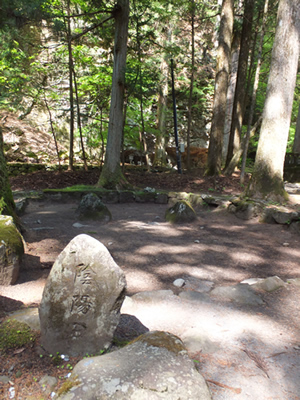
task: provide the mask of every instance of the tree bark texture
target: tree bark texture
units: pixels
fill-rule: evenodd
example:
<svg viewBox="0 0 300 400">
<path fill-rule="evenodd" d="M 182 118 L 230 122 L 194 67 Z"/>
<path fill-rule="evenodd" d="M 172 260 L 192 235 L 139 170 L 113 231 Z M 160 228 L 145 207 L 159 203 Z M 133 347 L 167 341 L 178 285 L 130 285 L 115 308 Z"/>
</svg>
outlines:
<svg viewBox="0 0 300 400">
<path fill-rule="evenodd" d="M 294 139 L 293 148 L 293 153 L 300 153 L 300 104 L 299 104 L 297 120 L 296 127 L 295 135 Z"/>
<path fill-rule="evenodd" d="M 244 14 L 241 41 L 241 47 L 239 55 L 239 61 L 236 86 L 234 99 L 232 119 L 229 141 L 226 163 L 226 167 L 227 167 L 236 149 L 238 149 L 240 142 L 243 119 L 245 104 L 246 81 L 247 75 L 249 51 L 250 47 L 252 28 L 254 9 L 254 0 L 245 0 Z"/>
<path fill-rule="evenodd" d="M 210 139 L 207 164 L 207 175 L 217 175 L 221 173 L 222 159 L 222 153 L 226 107 L 227 93 L 229 80 L 231 56 L 231 48 L 234 14 L 234 0 L 223 0 L 221 15 L 218 52 L 217 57 L 217 61 L 215 86 L 212 125 L 210 135 Z"/>
<path fill-rule="evenodd" d="M 283 169 L 290 124 L 293 100 L 298 66 L 300 45 L 300 4 L 299 0 L 280 0 L 277 19 L 277 24 L 272 53 L 271 63 L 261 130 L 257 151 L 253 174 L 250 184 L 246 192 L 248 196 L 260 198 L 267 198 L 280 200 L 287 197 L 284 187 L 283 176 Z"/>
<path fill-rule="evenodd" d="M 112 86 L 110 110 L 107 143 L 104 165 L 98 183 L 99 186 L 110 188 L 117 188 L 120 184 L 123 178 L 120 163 L 120 156 L 123 128 L 123 109 L 124 103 L 125 81 L 126 58 L 127 50 L 128 27 L 129 13 L 129 0 L 118 0 L 114 13 L 115 21 L 114 64 L 112 82 Z"/>
<path fill-rule="evenodd" d="M 16 223 L 15 204 L 13 198 L 12 192 L 10 187 L 8 175 L 6 165 L 6 161 L 4 156 L 3 145 L 3 139 L 2 130 L 0 126 L 0 214 L 9 215 L 13 216 Z"/>
</svg>

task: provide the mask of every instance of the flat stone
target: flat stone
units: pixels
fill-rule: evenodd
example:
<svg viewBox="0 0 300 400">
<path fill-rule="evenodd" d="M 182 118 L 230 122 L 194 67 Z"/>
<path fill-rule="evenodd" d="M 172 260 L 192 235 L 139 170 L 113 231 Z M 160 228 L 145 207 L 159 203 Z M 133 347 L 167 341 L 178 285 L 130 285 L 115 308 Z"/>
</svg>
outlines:
<svg viewBox="0 0 300 400">
<path fill-rule="evenodd" d="M 264 303 L 260 296 L 251 289 L 249 285 L 241 284 L 230 286 L 221 286 L 214 289 L 210 292 L 211 295 L 232 301 L 240 304 L 249 305 L 260 305 L 264 304 Z"/>
<path fill-rule="evenodd" d="M 260 280 L 256 283 L 253 284 L 252 287 L 253 288 L 257 290 L 263 290 L 269 292 L 276 290 L 281 287 L 284 287 L 285 285 L 284 281 L 283 281 L 277 276 L 272 276 L 274 277 L 269 277 L 265 279 Z"/>
<path fill-rule="evenodd" d="M 170 296 L 174 296 L 174 294 L 172 290 L 158 290 L 156 291 L 148 291 L 140 292 L 136 294 L 131 297 L 131 301 L 136 302 L 146 302 L 148 303 L 157 302 L 157 300 L 164 300 L 170 298 Z"/>
<path fill-rule="evenodd" d="M 164 332 L 155 331 L 144 334 L 132 343 L 121 349 L 98 357 L 94 357 L 82 360 L 76 365 L 69 380 L 73 386 L 67 393 L 60 396 L 58 400 L 77 400 L 81 399 L 88 400 L 100 399 L 123 400 L 189 400 L 194 399 L 211 400 L 211 396 L 207 385 L 203 377 L 197 371 L 192 360 L 188 356 L 187 352 L 181 340 L 174 335 Z"/>
<path fill-rule="evenodd" d="M 32 308 L 24 308 L 9 314 L 10 317 L 24 323 L 28 325 L 31 329 L 39 331 L 40 329 L 40 322 L 38 309 L 39 308 L 36 307 Z"/>
<path fill-rule="evenodd" d="M 183 292 L 179 293 L 179 297 L 182 299 L 194 302 L 200 302 L 198 303 L 205 302 L 211 302 L 211 301 L 210 297 L 206 294 L 201 292 L 194 291 L 188 290 L 190 291 L 181 291 Z"/>
</svg>

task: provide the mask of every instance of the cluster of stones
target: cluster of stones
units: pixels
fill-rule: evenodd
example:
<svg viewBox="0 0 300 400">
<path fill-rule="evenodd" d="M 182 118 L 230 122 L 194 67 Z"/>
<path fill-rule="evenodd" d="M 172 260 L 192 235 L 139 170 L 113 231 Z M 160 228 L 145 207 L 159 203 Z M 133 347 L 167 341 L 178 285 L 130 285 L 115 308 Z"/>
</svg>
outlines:
<svg viewBox="0 0 300 400">
<path fill-rule="evenodd" d="M 82 356 L 88 354 L 97 354 L 111 346 L 115 332 L 120 320 L 120 310 L 125 296 L 126 282 L 124 273 L 114 261 L 104 245 L 90 236 L 83 234 L 75 237 L 59 255 L 52 268 L 45 287 L 39 311 L 42 345 L 50 354 L 63 353 L 73 356 Z M 69 380 L 69 391 L 58 396 L 60 400 L 75 399 L 92 399 L 96 398 L 125 399 L 168 399 L 180 398 L 188 400 L 192 398 L 211 399 L 208 387 L 203 377 L 198 373 L 181 340 L 172 334 L 154 331 L 144 333 L 125 347 L 107 354 L 84 359 L 76 365 Z"/>
</svg>

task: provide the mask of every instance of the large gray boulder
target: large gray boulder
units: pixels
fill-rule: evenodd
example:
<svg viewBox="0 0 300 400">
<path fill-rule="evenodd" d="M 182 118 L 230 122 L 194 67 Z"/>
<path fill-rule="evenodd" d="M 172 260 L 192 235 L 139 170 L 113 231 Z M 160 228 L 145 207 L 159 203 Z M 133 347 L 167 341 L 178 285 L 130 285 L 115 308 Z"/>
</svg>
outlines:
<svg viewBox="0 0 300 400">
<path fill-rule="evenodd" d="M 73 356 L 77 355 L 94 354 L 105 348 L 109 348 L 120 317 L 120 309 L 125 296 L 126 280 L 123 272 L 114 261 L 106 247 L 97 240 L 87 235 L 83 234 L 75 237 L 59 255 L 52 268 L 45 286 L 39 311 L 41 330 L 41 341 L 46 350 L 53 354 L 57 352 Z"/>
<path fill-rule="evenodd" d="M 0 215 L 0 285 L 12 285 L 17 281 L 19 274 L 21 260 L 24 253 L 23 239 L 21 235 L 13 221 L 12 216 Z"/>
<path fill-rule="evenodd" d="M 100 356 L 82 360 L 76 365 L 66 386 L 71 387 L 69 391 L 60 395 L 58 400 L 77 400 L 81 399 L 88 400 L 104 399 L 119 400 L 189 400 L 193 399 L 210 400 L 211 396 L 207 385 L 203 377 L 197 371 L 192 360 L 188 356 L 187 352 L 181 340 L 170 333 L 156 331 L 146 333 L 122 349 Z"/>
</svg>

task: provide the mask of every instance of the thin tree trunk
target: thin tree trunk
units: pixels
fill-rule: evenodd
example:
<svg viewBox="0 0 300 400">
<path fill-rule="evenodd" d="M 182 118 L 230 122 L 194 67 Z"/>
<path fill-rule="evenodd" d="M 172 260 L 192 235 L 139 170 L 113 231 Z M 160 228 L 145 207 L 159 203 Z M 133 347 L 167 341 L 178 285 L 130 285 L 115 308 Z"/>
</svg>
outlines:
<svg viewBox="0 0 300 400">
<path fill-rule="evenodd" d="M 235 150 L 239 148 L 244 111 L 246 82 L 249 52 L 251 37 L 252 25 L 254 9 L 254 0 L 245 0 L 244 14 L 241 41 L 241 48 L 239 56 L 239 62 L 237 80 L 234 100 L 232 120 L 226 163 L 226 167 L 228 166 Z"/>
<path fill-rule="evenodd" d="M 231 46 L 233 26 L 233 18 L 234 4 L 233 0 L 223 0 L 221 16 L 219 39 L 219 45 L 218 49 L 215 88 L 212 123 L 208 153 L 207 167 L 206 174 L 212 176 L 220 174 L 222 163 L 222 153 L 224 130 L 224 124 L 226 112 L 226 103 L 228 86 L 230 69 L 231 50 Z"/>
<path fill-rule="evenodd" d="M 191 54 L 192 58 L 191 61 L 191 70 L 190 87 L 189 92 L 188 111 L 188 115 L 187 138 L 187 170 L 189 171 L 191 167 L 190 154 L 190 142 L 191 130 L 192 116 L 193 94 L 194 85 L 195 65 L 195 20 L 195 2 L 196 1 L 192 0 L 191 21 Z"/>
<path fill-rule="evenodd" d="M 49 119 L 51 130 L 54 140 L 56 150 L 59 166 L 59 171 L 61 168 L 61 164 L 59 152 L 58 145 L 54 128 L 53 123 L 51 111 L 48 104 L 45 93 L 45 90 L 44 93 L 44 101 L 49 115 Z"/>
<path fill-rule="evenodd" d="M 128 32 L 129 10 L 129 0 L 118 0 L 117 4 L 114 10 L 115 24 L 114 66 L 112 81 L 112 87 L 110 111 L 107 142 L 104 165 L 97 185 L 107 188 L 111 188 L 115 189 L 123 185 L 125 181 L 120 164 L 120 155 L 123 130 L 123 114 L 125 83 L 125 76 Z"/>
<path fill-rule="evenodd" d="M 68 11 L 67 26 L 68 34 L 67 32 L 68 51 L 69 63 L 68 61 L 69 73 L 69 91 L 70 113 L 70 127 L 69 150 L 69 161 L 68 170 L 74 170 L 73 164 L 74 160 L 74 148 L 73 150 L 74 144 L 74 105 L 73 82 L 73 64 L 72 49 L 72 45 L 70 17 L 70 3 L 68 0 L 67 13 Z"/>
<path fill-rule="evenodd" d="M 80 111 L 79 100 L 77 84 L 75 69 L 73 68 L 74 85 L 75 91 L 76 100 L 77 112 L 77 117 L 78 125 L 80 136 L 80 140 L 82 152 L 83 161 L 84 163 L 84 167 L 85 171 L 88 171 L 87 161 L 86 160 L 86 155 L 83 140 L 82 129 Z"/>
<path fill-rule="evenodd" d="M 249 117 L 246 136 L 245 139 L 245 146 L 243 154 L 241 170 L 240 179 L 241 184 L 243 184 L 244 180 L 246 164 L 248 148 L 249 147 L 250 135 L 251 128 L 254 114 L 254 110 L 256 102 L 256 97 L 258 88 L 262 59 L 262 53 L 264 37 L 266 23 L 267 19 L 268 7 L 268 0 L 265 0 L 263 15 L 262 27 L 261 29 L 259 47 L 258 51 L 257 64 L 255 76 L 253 89 L 251 101 Z"/>
</svg>

